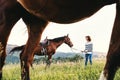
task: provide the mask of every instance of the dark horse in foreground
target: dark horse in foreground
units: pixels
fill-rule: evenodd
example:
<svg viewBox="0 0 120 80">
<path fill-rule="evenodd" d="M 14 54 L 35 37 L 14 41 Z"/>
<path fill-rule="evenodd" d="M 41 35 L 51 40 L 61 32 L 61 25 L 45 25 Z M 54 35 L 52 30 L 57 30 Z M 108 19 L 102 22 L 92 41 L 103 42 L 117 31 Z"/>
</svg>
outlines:
<svg viewBox="0 0 120 80">
<path fill-rule="evenodd" d="M 47 42 L 46 43 L 42 45 L 42 43 L 40 43 L 37 47 L 34 52 L 35 55 L 41 56 L 45 55 L 46 56 L 47 54 L 48 58 L 47 65 L 48 67 L 51 63 L 52 54 L 53 56 L 55 53 L 57 48 L 64 43 L 68 45 L 70 47 L 74 46 L 73 45 L 73 44 L 70 39 L 68 35 L 66 36 L 60 37 L 52 39 L 47 39 Z M 23 46 L 14 47 L 10 52 L 10 53 L 14 53 L 14 51 L 20 51 L 24 49 L 26 45 L 21 45 Z"/>
<path fill-rule="evenodd" d="M 21 79 L 24 80 L 30 80 L 29 72 L 29 68 L 32 63 L 34 55 L 34 52 L 38 45 L 41 38 L 42 33 L 46 27 L 49 22 L 63 23 L 67 23 L 65 24 L 76 22 L 84 19 L 89 17 L 95 13 L 103 7 L 112 4 L 116 4 L 116 16 L 112 33 L 109 50 L 107 56 L 107 58 L 105 66 L 103 72 L 103 77 L 99 79 L 104 80 L 104 79 L 109 80 L 113 80 L 116 71 L 120 65 L 120 0 L 0 0 L 0 79 L 2 79 L 2 68 L 3 68 L 6 55 L 6 51 L 5 51 L 8 38 L 10 34 L 11 30 L 16 23 L 20 18 L 22 18 L 27 27 L 28 31 L 28 40 L 24 49 L 21 53 L 20 57 L 21 63 Z"/>
</svg>

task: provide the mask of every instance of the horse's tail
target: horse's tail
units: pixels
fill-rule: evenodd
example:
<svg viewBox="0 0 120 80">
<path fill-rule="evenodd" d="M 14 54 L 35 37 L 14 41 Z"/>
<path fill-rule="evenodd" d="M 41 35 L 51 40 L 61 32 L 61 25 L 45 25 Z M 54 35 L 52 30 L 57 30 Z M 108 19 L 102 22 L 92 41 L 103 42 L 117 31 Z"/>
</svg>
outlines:
<svg viewBox="0 0 120 80">
<path fill-rule="evenodd" d="M 10 51 L 8 54 L 11 54 L 12 53 L 13 55 L 14 51 L 22 51 L 25 46 L 26 45 L 22 45 L 22 46 L 15 47 L 11 50 Z"/>
</svg>

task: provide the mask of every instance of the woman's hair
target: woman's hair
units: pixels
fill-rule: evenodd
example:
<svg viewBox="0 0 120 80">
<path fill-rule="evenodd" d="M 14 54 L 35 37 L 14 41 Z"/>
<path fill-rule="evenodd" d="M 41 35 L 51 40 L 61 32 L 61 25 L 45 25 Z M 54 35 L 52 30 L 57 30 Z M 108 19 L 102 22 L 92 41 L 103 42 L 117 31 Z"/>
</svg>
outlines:
<svg viewBox="0 0 120 80">
<path fill-rule="evenodd" d="M 91 41 L 91 40 L 90 36 L 86 36 L 87 41 Z"/>
</svg>

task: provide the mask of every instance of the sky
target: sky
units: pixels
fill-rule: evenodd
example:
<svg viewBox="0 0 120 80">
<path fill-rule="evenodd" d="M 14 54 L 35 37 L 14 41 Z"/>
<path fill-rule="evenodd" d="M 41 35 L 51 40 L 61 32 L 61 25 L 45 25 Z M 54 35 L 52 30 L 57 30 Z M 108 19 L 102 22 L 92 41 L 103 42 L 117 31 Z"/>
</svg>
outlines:
<svg viewBox="0 0 120 80">
<path fill-rule="evenodd" d="M 93 45 L 93 51 L 104 52 L 106 52 L 107 53 L 109 46 L 110 39 L 113 26 L 115 17 L 115 4 L 107 6 L 104 7 L 92 16 L 91 17 L 81 21 L 75 23 L 69 24 L 59 24 L 51 22 L 48 25 L 44 31 L 42 35 L 41 41 L 45 39 L 46 36 L 50 39 L 63 36 L 69 34 L 69 36 L 71 40 L 72 41 L 74 46 L 72 47 L 75 49 L 72 49 L 65 44 L 62 44 L 57 50 L 57 51 L 68 52 L 72 52 L 72 51 L 76 52 L 80 52 L 82 49 L 83 51 L 85 46 L 84 46 L 86 42 L 85 37 L 86 35 L 90 35 L 92 39 Z M 19 45 L 17 46 L 23 45 L 25 44 L 28 38 L 27 31 L 26 27 L 22 20 L 20 19 L 16 24 L 12 30 L 8 41 L 8 44 Z"/>
</svg>

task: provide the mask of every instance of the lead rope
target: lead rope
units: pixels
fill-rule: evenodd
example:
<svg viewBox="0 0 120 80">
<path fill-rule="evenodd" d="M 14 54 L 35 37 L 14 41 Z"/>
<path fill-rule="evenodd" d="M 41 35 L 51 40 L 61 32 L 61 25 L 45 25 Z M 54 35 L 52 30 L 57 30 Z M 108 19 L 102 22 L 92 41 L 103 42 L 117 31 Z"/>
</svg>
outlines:
<svg viewBox="0 0 120 80">
<path fill-rule="evenodd" d="M 73 49 L 79 51 L 83 54 L 83 51 L 81 50 L 79 50 L 75 48 L 71 48 L 71 50 L 73 53 L 77 53 L 73 51 Z M 81 60 L 80 59 L 80 61 L 81 61 Z"/>
<path fill-rule="evenodd" d="M 82 52 L 82 50 L 79 50 L 75 48 L 71 48 L 71 51 L 75 53 L 73 50 L 79 51 Z"/>
</svg>

